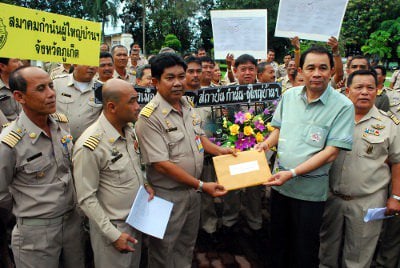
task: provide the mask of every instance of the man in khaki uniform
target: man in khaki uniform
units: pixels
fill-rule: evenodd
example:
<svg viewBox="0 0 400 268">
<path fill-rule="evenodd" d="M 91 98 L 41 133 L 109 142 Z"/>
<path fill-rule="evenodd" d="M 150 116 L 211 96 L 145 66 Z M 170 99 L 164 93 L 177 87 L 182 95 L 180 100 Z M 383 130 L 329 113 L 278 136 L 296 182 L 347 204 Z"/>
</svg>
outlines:
<svg viewBox="0 0 400 268">
<path fill-rule="evenodd" d="M 73 157 L 74 177 L 78 199 L 80 206 L 89 219 L 90 225 L 90 234 L 96 268 L 121 267 L 139 267 L 141 250 L 141 234 L 127 224 L 125 222 L 140 185 L 144 185 L 137 145 L 133 128 L 129 123 L 137 120 L 140 108 L 137 102 L 137 93 L 129 83 L 118 79 L 111 79 L 106 82 L 103 88 L 103 112 L 95 123 L 84 132 L 75 144 Z"/>
<path fill-rule="evenodd" d="M 22 66 L 22 63 L 20 59 L 12 58 L 0 58 L 0 110 L 9 122 L 15 120 L 20 112 L 21 108 L 20 104 L 13 98 L 13 95 L 9 87 L 9 76 L 11 72 L 18 68 Z"/>
<path fill-rule="evenodd" d="M 96 121 L 101 112 L 102 104 L 97 102 L 96 103 L 94 92 L 94 77 L 97 67 L 78 65 L 74 65 L 74 73 L 57 77 L 54 81 L 54 86 L 57 96 L 57 111 L 61 113 L 66 114 L 69 119 L 69 125 L 71 129 L 71 133 L 75 140 L 78 138 L 85 129 Z"/>
<path fill-rule="evenodd" d="M 50 75 L 51 79 L 53 79 L 54 80 L 57 76 L 65 74 L 70 74 L 71 64 L 61 64 L 61 65 L 57 67 L 52 70 L 51 69 Z"/>
<path fill-rule="evenodd" d="M 392 215 L 400 212 L 400 145 L 400 130 L 398 126 L 399 122 L 394 122 L 383 112 L 378 110 L 374 105 L 377 92 L 377 79 L 375 73 L 367 70 L 360 70 L 352 73 L 348 78 L 346 93 L 355 106 L 355 128 L 353 138 L 353 150 L 347 152 L 341 151 L 334 162 L 330 171 L 330 189 L 331 193 L 326 204 L 321 230 L 320 261 L 320 267 L 369 267 L 372 259 L 382 226 L 382 221 L 373 221 L 366 223 L 362 220 L 369 208 L 377 208 L 386 206 L 386 213 Z M 387 191 L 390 181 L 393 186 L 389 199 L 387 199 Z M 342 256 L 342 263 L 338 264 L 339 256 Z"/>
<path fill-rule="evenodd" d="M 80 218 L 76 211 L 75 193 L 72 178 L 70 159 L 72 144 L 72 140 L 65 115 L 59 114 L 53 114 L 56 110 L 56 103 L 52 80 L 46 72 L 36 67 L 24 67 L 10 74 L 10 86 L 15 98 L 22 106 L 23 110 L 20 115 L 9 127 L 5 128 L 0 136 L 0 208 L 13 208 L 13 214 L 18 218 L 12 234 L 12 246 L 16 267 L 55 267 L 76 268 L 84 266 L 83 253 L 81 242 L 81 223 Z"/>
<path fill-rule="evenodd" d="M 200 195 L 194 190 L 203 191 L 214 196 L 220 196 L 226 193 L 222 186 L 214 182 L 203 182 L 199 180 L 203 165 L 203 153 L 207 152 L 216 155 L 232 153 L 231 149 L 218 147 L 207 139 L 201 127 L 201 118 L 183 95 L 184 93 L 183 83 L 185 79 L 185 73 L 186 65 L 180 57 L 173 53 L 164 53 L 156 55 L 152 62 L 152 69 L 153 83 L 157 90 L 157 94 L 150 103 L 142 109 L 138 121 L 135 125 L 144 162 L 147 167 L 146 173 L 149 181 L 158 196 L 174 203 L 170 219 L 163 240 L 151 237 L 149 243 L 149 267 L 160 267 L 167 268 L 178 267 L 182 268 L 191 267 L 193 251 L 199 226 L 200 208 Z"/>
<path fill-rule="evenodd" d="M 129 57 L 128 56 L 128 51 L 126 47 L 122 45 L 117 45 L 112 48 L 111 52 L 114 62 L 114 66 L 115 68 L 113 77 L 116 78 L 124 80 L 132 84 L 135 84 L 136 79 L 135 74 L 133 74 L 129 71 L 127 66 Z"/>
</svg>

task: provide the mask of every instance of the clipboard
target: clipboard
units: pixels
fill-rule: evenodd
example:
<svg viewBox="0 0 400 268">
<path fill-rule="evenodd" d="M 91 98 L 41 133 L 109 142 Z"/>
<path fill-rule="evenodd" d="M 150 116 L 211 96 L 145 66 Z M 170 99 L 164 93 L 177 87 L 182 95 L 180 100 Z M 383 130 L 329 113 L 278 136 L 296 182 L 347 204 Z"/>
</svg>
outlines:
<svg viewBox="0 0 400 268">
<path fill-rule="evenodd" d="M 272 176 L 266 157 L 265 152 L 261 152 L 253 150 L 249 151 L 238 152 L 236 157 L 230 154 L 213 157 L 214 167 L 216 172 L 218 183 L 224 186 L 227 191 L 259 185 L 266 182 Z"/>
</svg>

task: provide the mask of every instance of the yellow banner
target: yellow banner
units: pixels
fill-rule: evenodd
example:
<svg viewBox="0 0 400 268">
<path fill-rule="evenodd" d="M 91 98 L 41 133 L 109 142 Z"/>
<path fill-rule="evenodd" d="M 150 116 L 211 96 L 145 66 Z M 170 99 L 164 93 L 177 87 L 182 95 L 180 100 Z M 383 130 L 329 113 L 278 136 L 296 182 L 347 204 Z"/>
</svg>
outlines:
<svg viewBox="0 0 400 268">
<path fill-rule="evenodd" d="M 61 15 L 0 3 L 0 57 L 27 59 L 85 65 L 98 66 L 99 60 L 101 33 L 101 23 L 92 22 Z"/>
</svg>

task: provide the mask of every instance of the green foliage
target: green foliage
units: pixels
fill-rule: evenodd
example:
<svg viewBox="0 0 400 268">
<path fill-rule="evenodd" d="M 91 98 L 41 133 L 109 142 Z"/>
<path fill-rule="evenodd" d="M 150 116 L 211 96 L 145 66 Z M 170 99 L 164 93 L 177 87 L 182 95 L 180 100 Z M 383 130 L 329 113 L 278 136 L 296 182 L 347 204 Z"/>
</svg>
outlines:
<svg viewBox="0 0 400 268">
<path fill-rule="evenodd" d="M 163 46 L 164 47 L 169 47 L 177 51 L 181 51 L 182 46 L 180 41 L 177 37 L 176 35 L 172 34 L 168 34 L 167 36 L 166 34 L 165 40 Z"/>
</svg>

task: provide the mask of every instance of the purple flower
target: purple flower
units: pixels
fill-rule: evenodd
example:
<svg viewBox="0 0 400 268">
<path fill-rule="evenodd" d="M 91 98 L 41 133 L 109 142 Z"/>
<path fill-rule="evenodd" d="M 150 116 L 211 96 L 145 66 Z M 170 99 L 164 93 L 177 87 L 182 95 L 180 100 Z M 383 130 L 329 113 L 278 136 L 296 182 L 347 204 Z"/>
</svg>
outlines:
<svg viewBox="0 0 400 268">
<path fill-rule="evenodd" d="M 234 115 L 235 119 L 235 123 L 237 124 L 238 123 L 243 124 L 245 120 L 245 116 L 243 112 L 240 111 Z"/>
<path fill-rule="evenodd" d="M 267 108 L 266 107 L 263 113 L 266 115 L 269 115 L 270 113 L 269 109 Z"/>
<path fill-rule="evenodd" d="M 240 139 L 244 138 L 244 133 L 243 132 L 239 132 L 238 137 L 238 139 Z"/>
<path fill-rule="evenodd" d="M 279 105 L 278 104 L 278 101 L 276 100 L 275 100 L 271 103 L 275 106 Z"/>
<path fill-rule="evenodd" d="M 241 151 L 245 150 L 244 149 L 245 143 L 244 144 L 245 140 L 246 139 L 238 139 L 235 143 L 235 148 Z"/>
<path fill-rule="evenodd" d="M 245 138 L 239 139 L 235 142 L 235 148 L 241 151 L 243 151 L 247 150 L 251 148 L 255 145 L 256 141 L 256 139 L 252 136 L 250 136 Z"/>
<path fill-rule="evenodd" d="M 252 108 L 251 108 L 247 111 L 251 114 L 253 114 L 255 110 Z"/>
<path fill-rule="evenodd" d="M 257 121 L 254 122 L 254 124 L 255 128 L 261 131 L 262 132 L 266 129 L 264 124 L 257 120 Z"/>
</svg>

